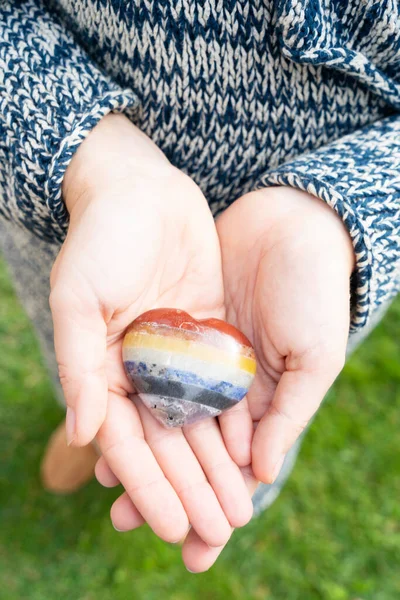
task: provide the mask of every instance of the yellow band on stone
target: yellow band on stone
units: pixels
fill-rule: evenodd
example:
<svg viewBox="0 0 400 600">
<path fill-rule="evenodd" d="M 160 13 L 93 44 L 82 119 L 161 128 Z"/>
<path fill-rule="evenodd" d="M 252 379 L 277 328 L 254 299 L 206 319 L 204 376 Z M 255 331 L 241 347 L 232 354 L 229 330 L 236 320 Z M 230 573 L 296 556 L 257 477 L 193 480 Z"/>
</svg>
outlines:
<svg viewBox="0 0 400 600">
<path fill-rule="evenodd" d="M 145 348 L 170 352 L 189 356 L 203 361 L 222 364 L 237 367 L 253 375 L 256 373 L 256 361 L 239 353 L 233 355 L 210 345 L 199 343 L 198 341 L 179 339 L 173 337 L 148 334 L 147 333 L 129 332 L 125 337 L 123 346 L 126 351 L 130 348 Z"/>
</svg>

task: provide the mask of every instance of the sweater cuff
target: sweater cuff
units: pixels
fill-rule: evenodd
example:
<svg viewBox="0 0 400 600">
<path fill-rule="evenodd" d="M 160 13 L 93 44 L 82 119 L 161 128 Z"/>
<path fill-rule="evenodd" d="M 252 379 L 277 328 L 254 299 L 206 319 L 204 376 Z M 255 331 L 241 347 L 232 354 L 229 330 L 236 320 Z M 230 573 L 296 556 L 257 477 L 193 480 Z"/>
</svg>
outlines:
<svg viewBox="0 0 400 600">
<path fill-rule="evenodd" d="M 111 112 L 123 112 L 127 109 L 136 105 L 137 100 L 134 94 L 128 90 L 117 92 L 109 91 L 76 121 L 74 128 L 60 141 L 58 149 L 49 164 L 45 184 L 45 201 L 55 228 L 59 229 L 61 236 L 65 235 L 68 224 L 69 215 L 62 198 L 62 182 L 67 168 L 74 154 L 81 143 L 104 116 Z"/>
<path fill-rule="evenodd" d="M 356 266 L 352 279 L 351 331 L 359 330 L 367 323 L 372 313 L 397 293 L 399 288 L 400 256 L 400 116 L 393 116 L 347 136 L 315 151 L 292 160 L 265 174 L 255 189 L 277 185 L 289 186 L 303 190 L 327 203 L 340 216 L 350 235 L 355 252 Z"/>
<path fill-rule="evenodd" d="M 31 231 L 37 236 L 50 242 L 59 242 L 64 238 L 68 224 L 68 214 L 61 196 L 61 184 L 66 170 L 80 143 L 106 114 L 112 111 L 122 111 L 132 117 L 138 106 L 138 98 L 132 90 L 122 88 L 104 74 L 48 10 L 42 0 L 27 0 L 23 3 L 12 0 L 4 0 L 0 7 L 0 214 Z"/>
</svg>

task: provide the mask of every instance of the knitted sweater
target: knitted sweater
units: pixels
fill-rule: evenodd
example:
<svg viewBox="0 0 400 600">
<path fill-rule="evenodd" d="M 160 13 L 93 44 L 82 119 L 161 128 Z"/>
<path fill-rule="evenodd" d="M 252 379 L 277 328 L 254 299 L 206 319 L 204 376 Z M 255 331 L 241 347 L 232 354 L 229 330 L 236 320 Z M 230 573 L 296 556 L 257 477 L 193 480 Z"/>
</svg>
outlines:
<svg viewBox="0 0 400 600">
<path fill-rule="evenodd" d="M 110 111 L 122 111 L 160 146 L 172 163 L 187 173 L 200 185 L 215 215 L 244 193 L 267 185 L 287 185 L 306 190 L 330 205 L 340 215 L 353 240 L 357 262 L 353 283 L 352 329 L 363 327 L 374 310 L 396 293 L 400 284 L 400 113 L 400 38 L 400 9 L 394 0 L 201 0 L 1 0 L 0 11 L 0 214 L 50 242 L 63 240 L 69 219 L 61 194 L 61 181 L 75 150 L 100 119 Z"/>
</svg>

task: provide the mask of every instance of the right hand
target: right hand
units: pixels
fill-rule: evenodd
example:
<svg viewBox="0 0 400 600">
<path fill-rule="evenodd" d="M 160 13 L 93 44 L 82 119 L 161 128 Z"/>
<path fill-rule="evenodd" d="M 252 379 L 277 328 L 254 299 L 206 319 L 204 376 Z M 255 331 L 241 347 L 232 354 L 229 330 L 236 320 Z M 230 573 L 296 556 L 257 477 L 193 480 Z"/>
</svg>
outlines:
<svg viewBox="0 0 400 600">
<path fill-rule="evenodd" d="M 186 535 L 189 523 L 206 544 L 215 547 L 226 543 L 232 527 L 242 526 L 251 518 L 251 500 L 241 473 L 226 449 L 216 419 L 210 419 L 184 429 L 164 430 L 140 403 L 135 404 L 128 397 L 134 391 L 124 372 L 121 355 L 121 346 L 125 329 L 138 315 L 153 307 L 176 307 L 186 310 L 196 318 L 224 317 L 220 249 L 213 219 L 204 196 L 191 180 L 172 166 L 158 148 L 123 115 L 110 114 L 101 121 L 81 145 L 67 170 L 62 192 L 71 217 L 68 234 L 52 270 L 50 303 L 54 322 L 56 355 L 67 406 L 67 426 L 70 444 L 87 445 L 96 435 L 104 460 L 126 491 L 112 507 L 112 519 L 117 528 L 122 529 L 120 522 L 127 510 L 136 510 L 162 539 L 175 543 Z M 242 446 L 248 448 L 252 430 L 250 421 L 244 424 Z"/>
</svg>

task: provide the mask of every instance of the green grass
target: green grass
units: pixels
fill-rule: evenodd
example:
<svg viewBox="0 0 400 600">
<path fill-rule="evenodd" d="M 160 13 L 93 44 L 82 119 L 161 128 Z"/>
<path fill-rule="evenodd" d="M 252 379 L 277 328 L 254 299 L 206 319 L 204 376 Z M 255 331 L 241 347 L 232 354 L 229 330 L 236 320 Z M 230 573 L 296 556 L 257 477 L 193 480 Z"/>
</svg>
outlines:
<svg viewBox="0 0 400 600">
<path fill-rule="evenodd" d="M 59 600 L 154 600 L 162 598 L 177 600 L 207 599 L 212 600 L 395 600 L 400 598 L 400 434 L 400 300 L 395 303 L 385 320 L 350 361 L 309 432 L 294 474 L 277 503 L 259 519 L 237 533 L 213 569 L 204 575 L 190 575 L 182 566 L 179 548 L 158 541 L 147 528 L 127 534 L 117 534 L 110 524 L 108 512 L 117 490 L 103 490 L 95 481 L 73 497 L 54 497 L 42 491 L 38 475 L 39 463 L 47 438 L 62 416 L 43 366 L 31 328 L 13 293 L 4 265 L 0 265 L 0 600 Z"/>
</svg>

